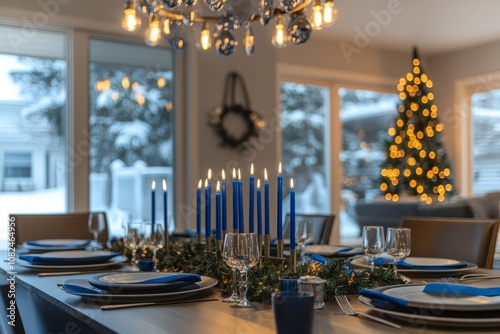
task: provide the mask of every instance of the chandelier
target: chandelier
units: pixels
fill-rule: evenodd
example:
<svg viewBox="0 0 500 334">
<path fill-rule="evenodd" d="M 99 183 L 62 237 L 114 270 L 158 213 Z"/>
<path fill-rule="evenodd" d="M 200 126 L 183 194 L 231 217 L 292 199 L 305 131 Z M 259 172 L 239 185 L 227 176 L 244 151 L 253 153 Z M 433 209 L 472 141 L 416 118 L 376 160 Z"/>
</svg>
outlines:
<svg viewBox="0 0 500 334">
<path fill-rule="evenodd" d="M 337 11 L 332 0 L 279 0 L 279 5 L 275 6 L 273 0 L 201 0 L 206 5 L 201 7 L 198 0 L 126 0 L 122 25 L 125 30 L 132 32 L 138 30 L 141 25 L 141 21 L 136 12 L 146 15 L 148 24 L 144 37 L 146 44 L 153 46 L 158 45 L 163 38 L 175 49 L 183 49 L 187 41 L 185 29 L 198 30 L 196 46 L 205 51 L 214 48 L 216 53 L 222 56 L 228 56 L 234 53 L 238 42 L 233 35 L 233 31 L 243 26 L 245 30 L 243 44 L 246 55 L 252 55 L 255 48 L 255 40 L 252 30 L 252 24 L 258 22 L 266 27 L 271 21 L 275 21 L 275 30 L 271 43 L 279 49 L 289 44 L 299 45 L 307 42 L 311 36 L 312 31 L 333 25 L 337 17 Z M 210 13 L 220 13 L 218 16 Z"/>
</svg>

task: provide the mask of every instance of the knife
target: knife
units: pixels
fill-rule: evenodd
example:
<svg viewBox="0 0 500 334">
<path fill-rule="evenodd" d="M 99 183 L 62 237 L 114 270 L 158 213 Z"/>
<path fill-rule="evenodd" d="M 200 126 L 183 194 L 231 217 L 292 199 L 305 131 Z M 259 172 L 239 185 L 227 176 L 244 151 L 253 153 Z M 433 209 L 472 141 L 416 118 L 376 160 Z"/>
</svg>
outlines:
<svg viewBox="0 0 500 334">
<path fill-rule="evenodd" d="M 145 306 L 168 305 L 176 304 L 191 303 L 199 302 L 218 301 L 218 298 L 213 298 L 209 299 L 185 300 L 172 301 L 162 302 L 151 302 L 135 303 L 121 304 L 117 304 L 105 305 L 101 306 L 101 310 L 112 310 L 119 309 L 136 307 Z"/>
</svg>

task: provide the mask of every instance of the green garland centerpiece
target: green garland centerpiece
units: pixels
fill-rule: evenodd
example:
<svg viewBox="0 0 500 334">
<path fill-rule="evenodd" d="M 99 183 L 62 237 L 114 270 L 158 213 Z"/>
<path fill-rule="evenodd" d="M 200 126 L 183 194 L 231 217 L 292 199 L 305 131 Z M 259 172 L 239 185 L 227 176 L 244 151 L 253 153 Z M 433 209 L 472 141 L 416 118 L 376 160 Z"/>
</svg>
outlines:
<svg viewBox="0 0 500 334">
<path fill-rule="evenodd" d="M 289 261 L 270 258 L 264 258 L 261 264 L 252 268 L 248 273 L 248 299 L 251 301 L 267 303 L 271 302 L 271 294 L 279 289 L 279 277 L 297 278 L 307 275 L 317 276 L 325 280 L 324 291 L 324 297 L 325 301 L 333 299 L 335 295 L 348 294 L 357 294 L 361 288 L 370 288 L 404 283 L 403 277 L 392 270 L 387 270 L 381 267 L 377 267 L 372 271 L 359 271 L 349 268 L 347 260 L 342 258 L 329 259 L 327 263 L 323 264 L 313 261 L 303 264 L 298 264 L 294 270 L 290 266 Z M 222 296 L 229 296 L 232 291 L 232 271 L 223 261 L 219 252 L 207 252 L 204 244 L 197 243 L 190 239 L 180 238 L 170 238 L 168 250 L 164 249 L 157 250 L 157 270 L 171 272 L 187 272 L 212 277 L 218 280 L 218 286 L 221 290 Z M 131 254 L 121 239 L 112 243 L 111 250 L 125 254 L 130 258 Z M 137 251 L 137 258 L 150 257 L 151 253 L 146 247 Z"/>
</svg>

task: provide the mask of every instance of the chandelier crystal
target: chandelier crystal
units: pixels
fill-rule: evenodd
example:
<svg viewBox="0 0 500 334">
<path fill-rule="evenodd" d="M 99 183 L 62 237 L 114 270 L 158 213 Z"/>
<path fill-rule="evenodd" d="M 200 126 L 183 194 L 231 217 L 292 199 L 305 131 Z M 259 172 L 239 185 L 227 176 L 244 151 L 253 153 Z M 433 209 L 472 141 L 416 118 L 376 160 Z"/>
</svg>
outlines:
<svg viewBox="0 0 500 334">
<path fill-rule="evenodd" d="M 124 10 L 124 15 L 121 24 L 124 29 L 130 32 L 136 31 L 141 26 L 141 19 L 137 16 L 137 12 L 146 16 L 148 24 L 144 37 L 146 44 L 156 47 L 163 38 L 175 49 L 183 49 L 187 41 L 185 33 L 187 28 L 198 32 L 196 46 L 203 51 L 214 49 L 216 53 L 222 56 L 228 56 L 234 53 L 238 43 L 233 34 L 234 31 L 243 26 L 245 31 L 242 43 L 246 55 L 252 55 L 255 49 L 256 41 L 252 31 L 252 24 L 260 23 L 264 26 L 275 20 L 274 33 L 271 42 L 276 48 L 282 48 L 289 44 L 296 45 L 302 44 L 308 41 L 313 30 L 319 30 L 325 27 L 330 27 L 337 19 L 337 10 L 334 5 L 334 0 L 278 0 L 276 6 L 273 0 L 205 0 L 201 1 L 193 0 L 126 0 Z M 206 16 L 206 12 L 217 13 Z"/>
</svg>

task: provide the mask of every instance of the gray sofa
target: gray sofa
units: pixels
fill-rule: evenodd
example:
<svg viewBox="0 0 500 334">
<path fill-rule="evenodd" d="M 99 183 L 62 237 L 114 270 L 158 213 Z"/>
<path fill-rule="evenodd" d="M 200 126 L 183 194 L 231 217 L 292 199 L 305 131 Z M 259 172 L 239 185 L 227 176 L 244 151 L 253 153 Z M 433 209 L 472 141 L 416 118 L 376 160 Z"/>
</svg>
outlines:
<svg viewBox="0 0 500 334">
<path fill-rule="evenodd" d="M 428 205 L 416 200 L 404 200 L 396 202 L 388 201 L 381 199 L 368 202 L 360 199 L 355 206 L 356 220 L 361 232 L 364 226 L 372 225 L 388 227 L 396 227 L 400 226 L 402 216 L 452 217 L 471 218 L 499 218 L 500 192 L 493 192 L 482 196 L 468 197 L 469 198 L 455 197 L 446 203 Z"/>
</svg>

